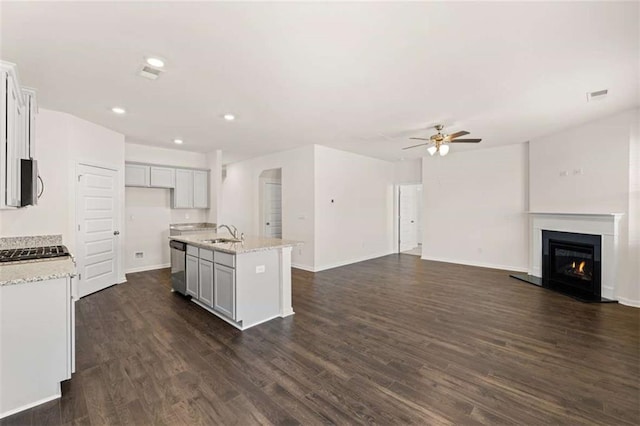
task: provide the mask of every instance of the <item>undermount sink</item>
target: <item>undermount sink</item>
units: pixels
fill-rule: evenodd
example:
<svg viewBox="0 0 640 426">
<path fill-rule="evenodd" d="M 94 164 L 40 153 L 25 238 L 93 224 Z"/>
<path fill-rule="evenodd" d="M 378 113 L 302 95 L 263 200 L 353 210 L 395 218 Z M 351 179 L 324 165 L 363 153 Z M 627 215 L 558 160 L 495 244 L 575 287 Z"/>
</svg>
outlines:
<svg viewBox="0 0 640 426">
<path fill-rule="evenodd" d="M 227 238 L 217 238 L 215 239 L 203 240 L 200 242 L 207 243 L 215 244 L 218 243 L 236 243 L 241 241 L 242 240 Z"/>
</svg>

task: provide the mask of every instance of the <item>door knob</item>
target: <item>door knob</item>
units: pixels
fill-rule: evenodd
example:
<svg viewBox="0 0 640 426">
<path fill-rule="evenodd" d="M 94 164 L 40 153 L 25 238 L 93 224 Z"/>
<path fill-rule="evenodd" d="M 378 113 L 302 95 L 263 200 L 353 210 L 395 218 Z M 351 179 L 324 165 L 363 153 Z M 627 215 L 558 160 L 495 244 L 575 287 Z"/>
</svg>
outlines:
<svg viewBox="0 0 640 426">
<path fill-rule="evenodd" d="M 267 222 L 266 225 L 270 225 L 270 222 Z"/>
<path fill-rule="evenodd" d="M 115 231 L 114 230 L 113 235 L 117 235 L 116 236 L 120 234 L 120 232 L 119 231 Z"/>
</svg>

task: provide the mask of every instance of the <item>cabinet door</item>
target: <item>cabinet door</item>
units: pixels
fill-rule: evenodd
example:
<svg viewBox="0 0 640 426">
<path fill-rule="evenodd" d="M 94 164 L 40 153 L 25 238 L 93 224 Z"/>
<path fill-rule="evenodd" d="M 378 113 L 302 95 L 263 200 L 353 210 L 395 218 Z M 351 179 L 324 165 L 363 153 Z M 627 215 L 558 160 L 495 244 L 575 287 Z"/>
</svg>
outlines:
<svg viewBox="0 0 640 426">
<path fill-rule="evenodd" d="M 6 206 L 20 206 L 20 161 L 23 149 L 25 120 L 24 115 L 24 109 L 21 103 L 20 95 L 17 91 L 12 77 L 8 74 L 7 79 L 7 93 L 6 144 Z"/>
<path fill-rule="evenodd" d="M 198 299 L 202 302 L 209 306 L 213 306 L 214 290 L 214 282 L 213 263 L 209 261 L 203 259 L 199 259 L 199 294 Z"/>
<path fill-rule="evenodd" d="M 175 188 L 175 169 L 171 168 L 164 167 L 150 166 L 150 187 Z"/>
<path fill-rule="evenodd" d="M 204 171 L 193 171 L 194 179 L 194 197 L 193 208 L 209 208 L 208 197 L 208 172 Z"/>
<path fill-rule="evenodd" d="M 145 165 L 133 164 L 125 164 L 125 186 L 149 187 L 150 179 L 150 167 Z"/>
<path fill-rule="evenodd" d="M 235 274 L 235 269 L 219 264 L 214 264 L 214 304 L 213 306 L 216 311 L 230 318 L 235 320 L 236 316 L 236 306 L 235 299 L 236 295 Z"/>
<path fill-rule="evenodd" d="M 173 193 L 173 208 L 193 208 L 193 171 L 189 170 L 176 169 L 175 174 L 175 187 Z"/>
<path fill-rule="evenodd" d="M 197 298 L 199 297 L 198 282 L 199 276 L 199 267 L 198 263 L 199 259 L 197 257 L 186 255 L 186 292 L 187 294 Z"/>
<path fill-rule="evenodd" d="M 36 158 L 35 149 L 36 120 L 37 110 L 35 92 L 28 90 L 23 90 L 23 94 L 25 100 L 27 117 L 26 118 L 26 126 L 25 143 L 26 149 L 24 158 Z"/>
</svg>

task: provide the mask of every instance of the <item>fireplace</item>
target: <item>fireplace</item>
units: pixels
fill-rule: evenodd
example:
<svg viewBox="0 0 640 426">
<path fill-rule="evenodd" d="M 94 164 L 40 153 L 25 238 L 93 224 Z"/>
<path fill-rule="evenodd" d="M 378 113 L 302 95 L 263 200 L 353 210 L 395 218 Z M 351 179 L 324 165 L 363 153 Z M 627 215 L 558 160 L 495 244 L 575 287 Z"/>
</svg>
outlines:
<svg viewBox="0 0 640 426">
<path fill-rule="evenodd" d="M 601 300 L 601 235 L 596 235 L 553 231 L 542 229 L 542 280 L 545 287 L 551 288 L 584 300 Z"/>
</svg>

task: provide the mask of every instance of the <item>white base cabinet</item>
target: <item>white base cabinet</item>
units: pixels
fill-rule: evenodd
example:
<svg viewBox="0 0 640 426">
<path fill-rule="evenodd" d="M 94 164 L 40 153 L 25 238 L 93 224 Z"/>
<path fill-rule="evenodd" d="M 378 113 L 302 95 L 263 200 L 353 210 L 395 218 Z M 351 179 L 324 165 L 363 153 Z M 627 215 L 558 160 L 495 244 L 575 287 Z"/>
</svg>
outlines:
<svg viewBox="0 0 640 426">
<path fill-rule="evenodd" d="M 74 341 L 75 309 L 72 298 L 71 277 L 12 285 L 0 286 L 0 419 L 61 396 L 59 383 L 70 378 L 75 369 L 75 345 Z"/>
<path fill-rule="evenodd" d="M 199 295 L 199 261 L 198 257 L 187 254 L 186 257 L 186 262 L 185 266 L 186 270 L 186 293 L 191 296 L 197 298 Z"/>
<path fill-rule="evenodd" d="M 202 302 L 209 306 L 214 306 L 214 265 L 211 261 L 201 258 L 199 261 L 199 290 L 198 299 Z"/>
<path fill-rule="evenodd" d="M 236 320 L 236 305 L 235 300 L 236 288 L 235 269 L 227 266 L 216 263 L 214 266 L 214 303 L 212 303 L 214 310 L 215 310 L 232 319 Z"/>
</svg>

